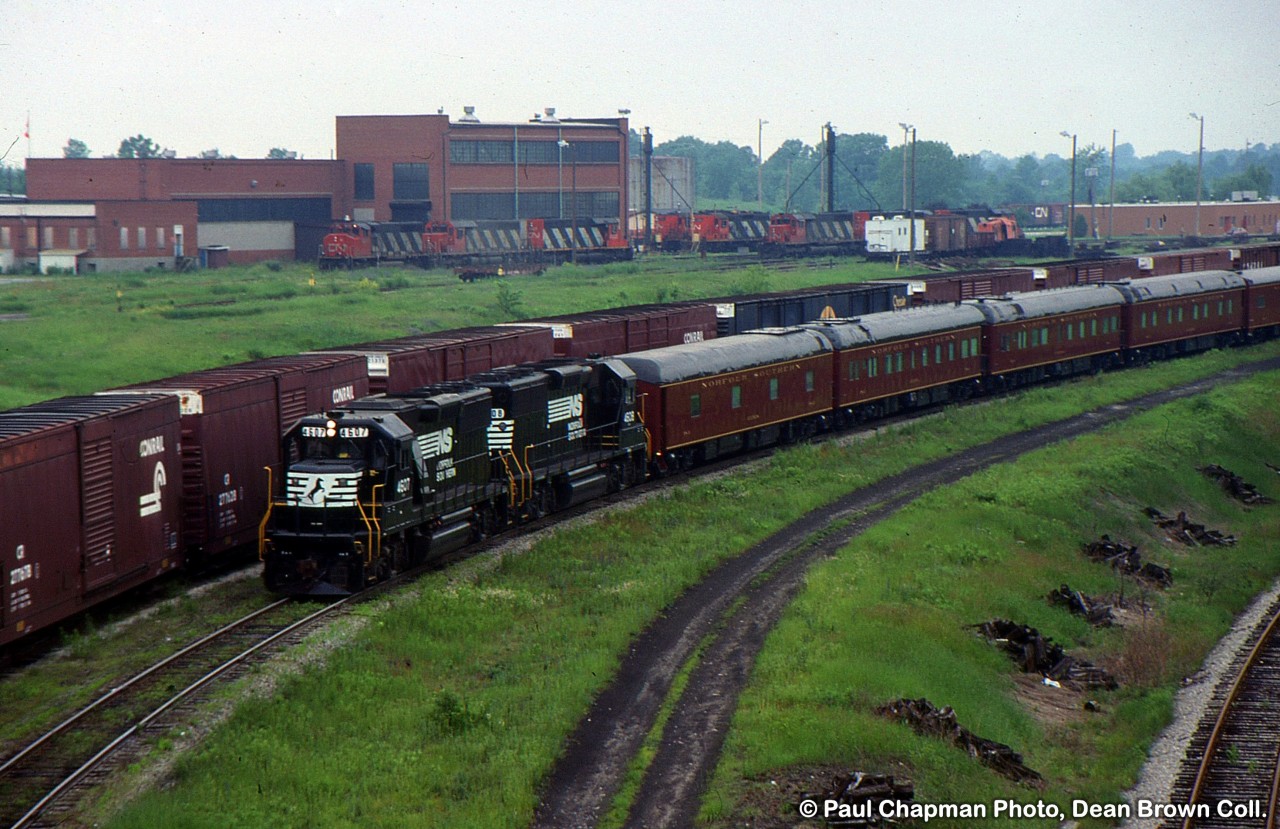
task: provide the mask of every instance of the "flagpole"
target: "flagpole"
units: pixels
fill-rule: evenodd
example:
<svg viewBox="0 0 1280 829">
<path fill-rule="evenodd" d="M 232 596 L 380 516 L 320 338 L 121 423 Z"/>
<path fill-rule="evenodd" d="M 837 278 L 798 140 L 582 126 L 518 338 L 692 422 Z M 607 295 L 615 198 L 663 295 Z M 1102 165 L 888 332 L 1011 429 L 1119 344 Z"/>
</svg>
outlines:
<svg viewBox="0 0 1280 829">
<path fill-rule="evenodd" d="M 30 111 L 28 110 L 26 122 L 26 129 L 24 134 L 27 139 L 28 146 L 27 155 L 27 159 L 31 159 L 31 148 L 30 125 Z"/>
</svg>

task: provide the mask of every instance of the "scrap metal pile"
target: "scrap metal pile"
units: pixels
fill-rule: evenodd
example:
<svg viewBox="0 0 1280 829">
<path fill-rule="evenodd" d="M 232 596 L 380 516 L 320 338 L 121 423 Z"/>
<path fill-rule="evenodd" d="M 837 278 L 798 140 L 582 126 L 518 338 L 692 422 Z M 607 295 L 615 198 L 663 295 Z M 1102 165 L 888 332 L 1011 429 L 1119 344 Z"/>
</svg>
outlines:
<svg viewBox="0 0 1280 829">
<path fill-rule="evenodd" d="M 835 776 L 830 786 L 819 792 L 802 794 L 801 799 L 822 803 L 833 801 L 850 808 L 840 810 L 854 816 L 845 818 L 830 817 L 825 820 L 826 826 L 853 829 L 882 826 L 896 821 L 882 817 L 879 803 L 886 801 L 908 803 L 914 801 L 914 785 L 910 780 L 898 781 L 891 775 L 854 772 Z"/>
<path fill-rule="evenodd" d="M 1081 688 L 1099 688 L 1114 689 L 1118 687 L 1116 680 L 1102 668 L 1085 661 L 1070 657 L 1062 647 L 1039 633 L 1036 629 L 1007 620 L 997 619 L 974 626 L 983 637 L 1004 649 L 1025 673 L 1038 673 L 1057 682 Z"/>
<path fill-rule="evenodd" d="M 1087 595 L 1071 588 L 1068 584 L 1064 584 L 1050 592 L 1047 597 L 1051 604 L 1066 607 L 1071 613 L 1084 617 L 1093 627 L 1109 627 L 1115 624 L 1112 605 L 1104 602 L 1100 598 Z"/>
<path fill-rule="evenodd" d="M 876 713 L 891 720 L 906 724 L 922 735 L 938 737 L 966 750 L 968 754 L 1002 775 L 1017 782 L 1025 782 L 1037 785 L 1042 783 L 1041 775 L 1024 764 L 1020 755 L 1007 745 L 979 737 L 958 724 L 956 714 L 950 706 L 938 709 L 925 698 L 915 700 L 900 699 L 878 707 Z"/>
<path fill-rule="evenodd" d="M 1217 481 L 1230 496 L 1247 505 L 1260 505 L 1274 503 L 1272 499 L 1260 493 L 1254 485 L 1245 481 L 1238 475 L 1217 464 L 1212 464 L 1198 468 L 1201 473 Z"/>
<path fill-rule="evenodd" d="M 1143 511 L 1158 526 L 1165 530 L 1171 539 L 1189 546 L 1233 546 L 1237 540 L 1234 536 L 1225 534 L 1219 531 L 1207 529 L 1204 525 L 1190 521 L 1184 511 L 1180 511 L 1176 517 L 1167 516 L 1154 507 L 1148 507 Z"/>
<path fill-rule="evenodd" d="M 1096 562 L 1106 563 L 1123 574 L 1153 586 L 1165 588 L 1172 586 L 1172 575 L 1169 568 L 1149 562 L 1144 563 L 1137 547 L 1113 540 L 1106 534 L 1085 546 L 1084 551 L 1087 557 Z"/>
</svg>

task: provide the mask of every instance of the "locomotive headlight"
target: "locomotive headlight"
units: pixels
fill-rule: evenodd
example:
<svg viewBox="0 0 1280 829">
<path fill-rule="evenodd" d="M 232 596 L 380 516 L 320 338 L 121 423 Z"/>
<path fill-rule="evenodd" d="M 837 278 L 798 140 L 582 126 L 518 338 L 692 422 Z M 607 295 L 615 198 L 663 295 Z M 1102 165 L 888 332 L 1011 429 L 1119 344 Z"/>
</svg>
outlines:
<svg viewBox="0 0 1280 829">
<path fill-rule="evenodd" d="M 326 424 L 326 435 L 331 438 L 336 436 L 336 423 L 332 420 L 328 420 Z"/>
</svg>

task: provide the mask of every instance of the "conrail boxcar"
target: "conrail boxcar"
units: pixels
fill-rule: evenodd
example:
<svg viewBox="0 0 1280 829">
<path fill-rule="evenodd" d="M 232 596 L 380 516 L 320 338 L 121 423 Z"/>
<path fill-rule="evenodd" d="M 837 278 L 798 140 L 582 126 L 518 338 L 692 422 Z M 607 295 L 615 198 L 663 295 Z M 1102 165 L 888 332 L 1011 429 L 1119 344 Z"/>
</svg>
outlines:
<svg viewBox="0 0 1280 829">
<path fill-rule="evenodd" d="M 1232 343 L 1237 340 L 1244 325 L 1245 281 L 1242 276 L 1229 271 L 1211 271 L 1154 277 L 1115 284 L 1125 299 L 1124 314 L 1125 347 L 1131 362 L 1176 353 L 1189 353 Z"/>
<path fill-rule="evenodd" d="M 650 435 L 652 460 L 661 469 L 676 468 L 743 448 L 801 437 L 819 427 L 832 408 L 832 352 L 830 342 L 818 333 L 800 328 L 781 328 L 756 331 L 729 338 L 623 355 L 619 359 L 636 374 L 645 426 Z"/>
<path fill-rule="evenodd" d="M 1018 385 L 1052 375 L 1065 375 L 1113 365 L 1118 361 L 1122 342 L 1122 309 L 1126 308 L 1124 296 L 1113 286 L 1100 285 L 1067 288 L 972 301 L 967 302 L 986 316 L 982 348 L 987 360 L 985 371 L 990 381 L 997 385 Z"/>
<path fill-rule="evenodd" d="M 0 645 L 6 644 L 37 628 L 57 622 L 170 571 L 183 562 L 179 534 L 181 512 L 180 429 L 178 406 L 173 397 L 125 395 L 58 399 L 0 413 L 0 503 L 4 503 L 4 520 L 0 524 Z"/>
</svg>

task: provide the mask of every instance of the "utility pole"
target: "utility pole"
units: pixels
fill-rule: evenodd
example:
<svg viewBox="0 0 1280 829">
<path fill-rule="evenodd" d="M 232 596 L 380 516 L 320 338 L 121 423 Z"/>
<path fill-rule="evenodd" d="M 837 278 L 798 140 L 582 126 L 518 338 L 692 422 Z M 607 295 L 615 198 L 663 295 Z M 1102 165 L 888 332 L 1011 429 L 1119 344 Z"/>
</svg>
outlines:
<svg viewBox="0 0 1280 829">
<path fill-rule="evenodd" d="M 835 151 L 835 131 L 829 121 L 825 126 L 826 136 L 825 140 L 827 169 L 827 204 L 826 209 L 828 213 L 834 212 L 834 173 Z"/>
<path fill-rule="evenodd" d="M 914 265 L 914 260 L 916 237 L 915 211 L 916 197 L 916 128 L 912 125 L 911 130 L 911 169 L 909 229 L 909 250 L 908 263 Z"/>
<path fill-rule="evenodd" d="M 759 210 L 763 213 L 763 164 L 764 162 L 762 152 L 762 133 L 763 125 L 769 123 L 766 119 L 758 119 L 758 202 Z"/>
<path fill-rule="evenodd" d="M 645 252 L 651 251 L 653 242 L 652 227 L 652 207 L 653 185 L 652 181 L 653 163 L 653 143 L 650 129 L 647 125 L 644 129 L 643 150 L 645 161 Z"/>
<path fill-rule="evenodd" d="M 1204 138 L 1204 117 L 1191 112 L 1190 117 L 1199 121 L 1199 145 L 1197 171 L 1196 214 L 1196 229 L 1195 234 L 1198 240 L 1200 236 L 1201 219 L 1202 181 Z"/>
</svg>

